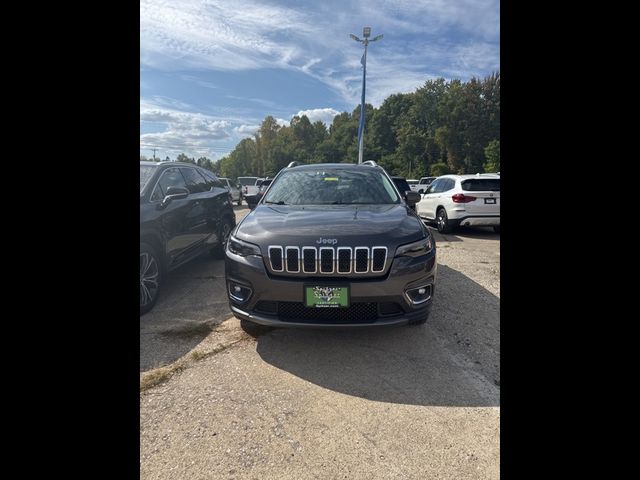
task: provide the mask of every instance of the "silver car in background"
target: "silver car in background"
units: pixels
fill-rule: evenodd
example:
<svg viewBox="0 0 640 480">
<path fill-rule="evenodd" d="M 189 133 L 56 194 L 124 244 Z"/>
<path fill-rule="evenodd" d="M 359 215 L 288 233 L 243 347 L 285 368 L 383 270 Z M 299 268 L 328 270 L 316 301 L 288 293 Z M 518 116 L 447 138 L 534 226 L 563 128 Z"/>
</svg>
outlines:
<svg viewBox="0 0 640 480">
<path fill-rule="evenodd" d="M 237 205 L 241 205 L 243 196 L 240 184 L 234 184 L 229 178 L 219 177 L 219 179 L 228 190 L 229 191 L 232 202 L 236 202 Z"/>
</svg>

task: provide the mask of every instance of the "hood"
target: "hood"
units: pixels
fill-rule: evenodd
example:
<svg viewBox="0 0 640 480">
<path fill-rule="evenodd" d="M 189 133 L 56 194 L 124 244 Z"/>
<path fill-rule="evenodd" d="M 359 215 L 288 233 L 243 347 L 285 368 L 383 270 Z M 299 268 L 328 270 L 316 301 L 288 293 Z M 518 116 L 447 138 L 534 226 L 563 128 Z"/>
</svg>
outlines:
<svg viewBox="0 0 640 480">
<path fill-rule="evenodd" d="M 380 245 L 393 248 L 399 245 L 416 241 L 424 237 L 426 228 L 422 223 L 404 204 L 390 205 L 336 205 L 308 206 L 280 206 L 259 204 L 257 208 L 247 215 L 239 225 L 235 234 L 240 239 L 259 245 L 264 253 L 268 245 L 313 246 L 373 246 Z"/>
</svg>

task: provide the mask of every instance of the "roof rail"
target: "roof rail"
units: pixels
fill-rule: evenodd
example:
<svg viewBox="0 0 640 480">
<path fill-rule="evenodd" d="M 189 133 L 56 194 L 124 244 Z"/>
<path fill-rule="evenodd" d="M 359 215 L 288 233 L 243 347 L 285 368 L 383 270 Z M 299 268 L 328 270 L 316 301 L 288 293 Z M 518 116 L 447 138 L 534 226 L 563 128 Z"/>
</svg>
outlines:
<svg viewBox="0 0 640 480">
<path fill-rule="evenodd" d="M 290 168 L 300 165 L 300 163 L 296 161 L 293 161 L 288 164 L 287 168 Z"/>
<path fill-rule="evenodd" d="M 362 162 L 362 165 L 365 165 L 378 166 L 376 162 L 372 160 L 370 160 L 368 161 Z"/>
</svg>

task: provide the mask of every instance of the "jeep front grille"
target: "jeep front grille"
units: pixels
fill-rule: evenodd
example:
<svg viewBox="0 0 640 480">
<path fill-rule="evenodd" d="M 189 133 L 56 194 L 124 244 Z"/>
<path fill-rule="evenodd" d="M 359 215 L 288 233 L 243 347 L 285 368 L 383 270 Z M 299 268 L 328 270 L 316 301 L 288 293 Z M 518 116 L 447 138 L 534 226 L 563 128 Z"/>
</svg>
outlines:
<svg viewBox="0 0 640 480">
<path fill-rule="evenodd" d="M 387 265 L 388 248 L 383 246 L 365 247 L 320 247 L 274 246 L 268 246 L 268 258 L 271 271 L 276 272 L 330 275 L 366 274 L 371 273 L 383 273 Z"/>
</svg>

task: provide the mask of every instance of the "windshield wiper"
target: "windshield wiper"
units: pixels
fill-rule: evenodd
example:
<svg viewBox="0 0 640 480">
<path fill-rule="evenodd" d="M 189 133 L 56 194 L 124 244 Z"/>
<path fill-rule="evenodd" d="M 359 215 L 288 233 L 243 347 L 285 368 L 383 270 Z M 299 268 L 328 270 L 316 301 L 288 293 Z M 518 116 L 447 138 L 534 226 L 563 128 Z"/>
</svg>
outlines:
<svg viewBox="0 0 640 480">
<path fill-rule="evenodd" d="M 263 203 L 267 204 L 284 205 L 286 205 L 287 204 L 283 201 L 279 201 L 275 202 L 271 201 L 266 201 Z"/>
</svg>

